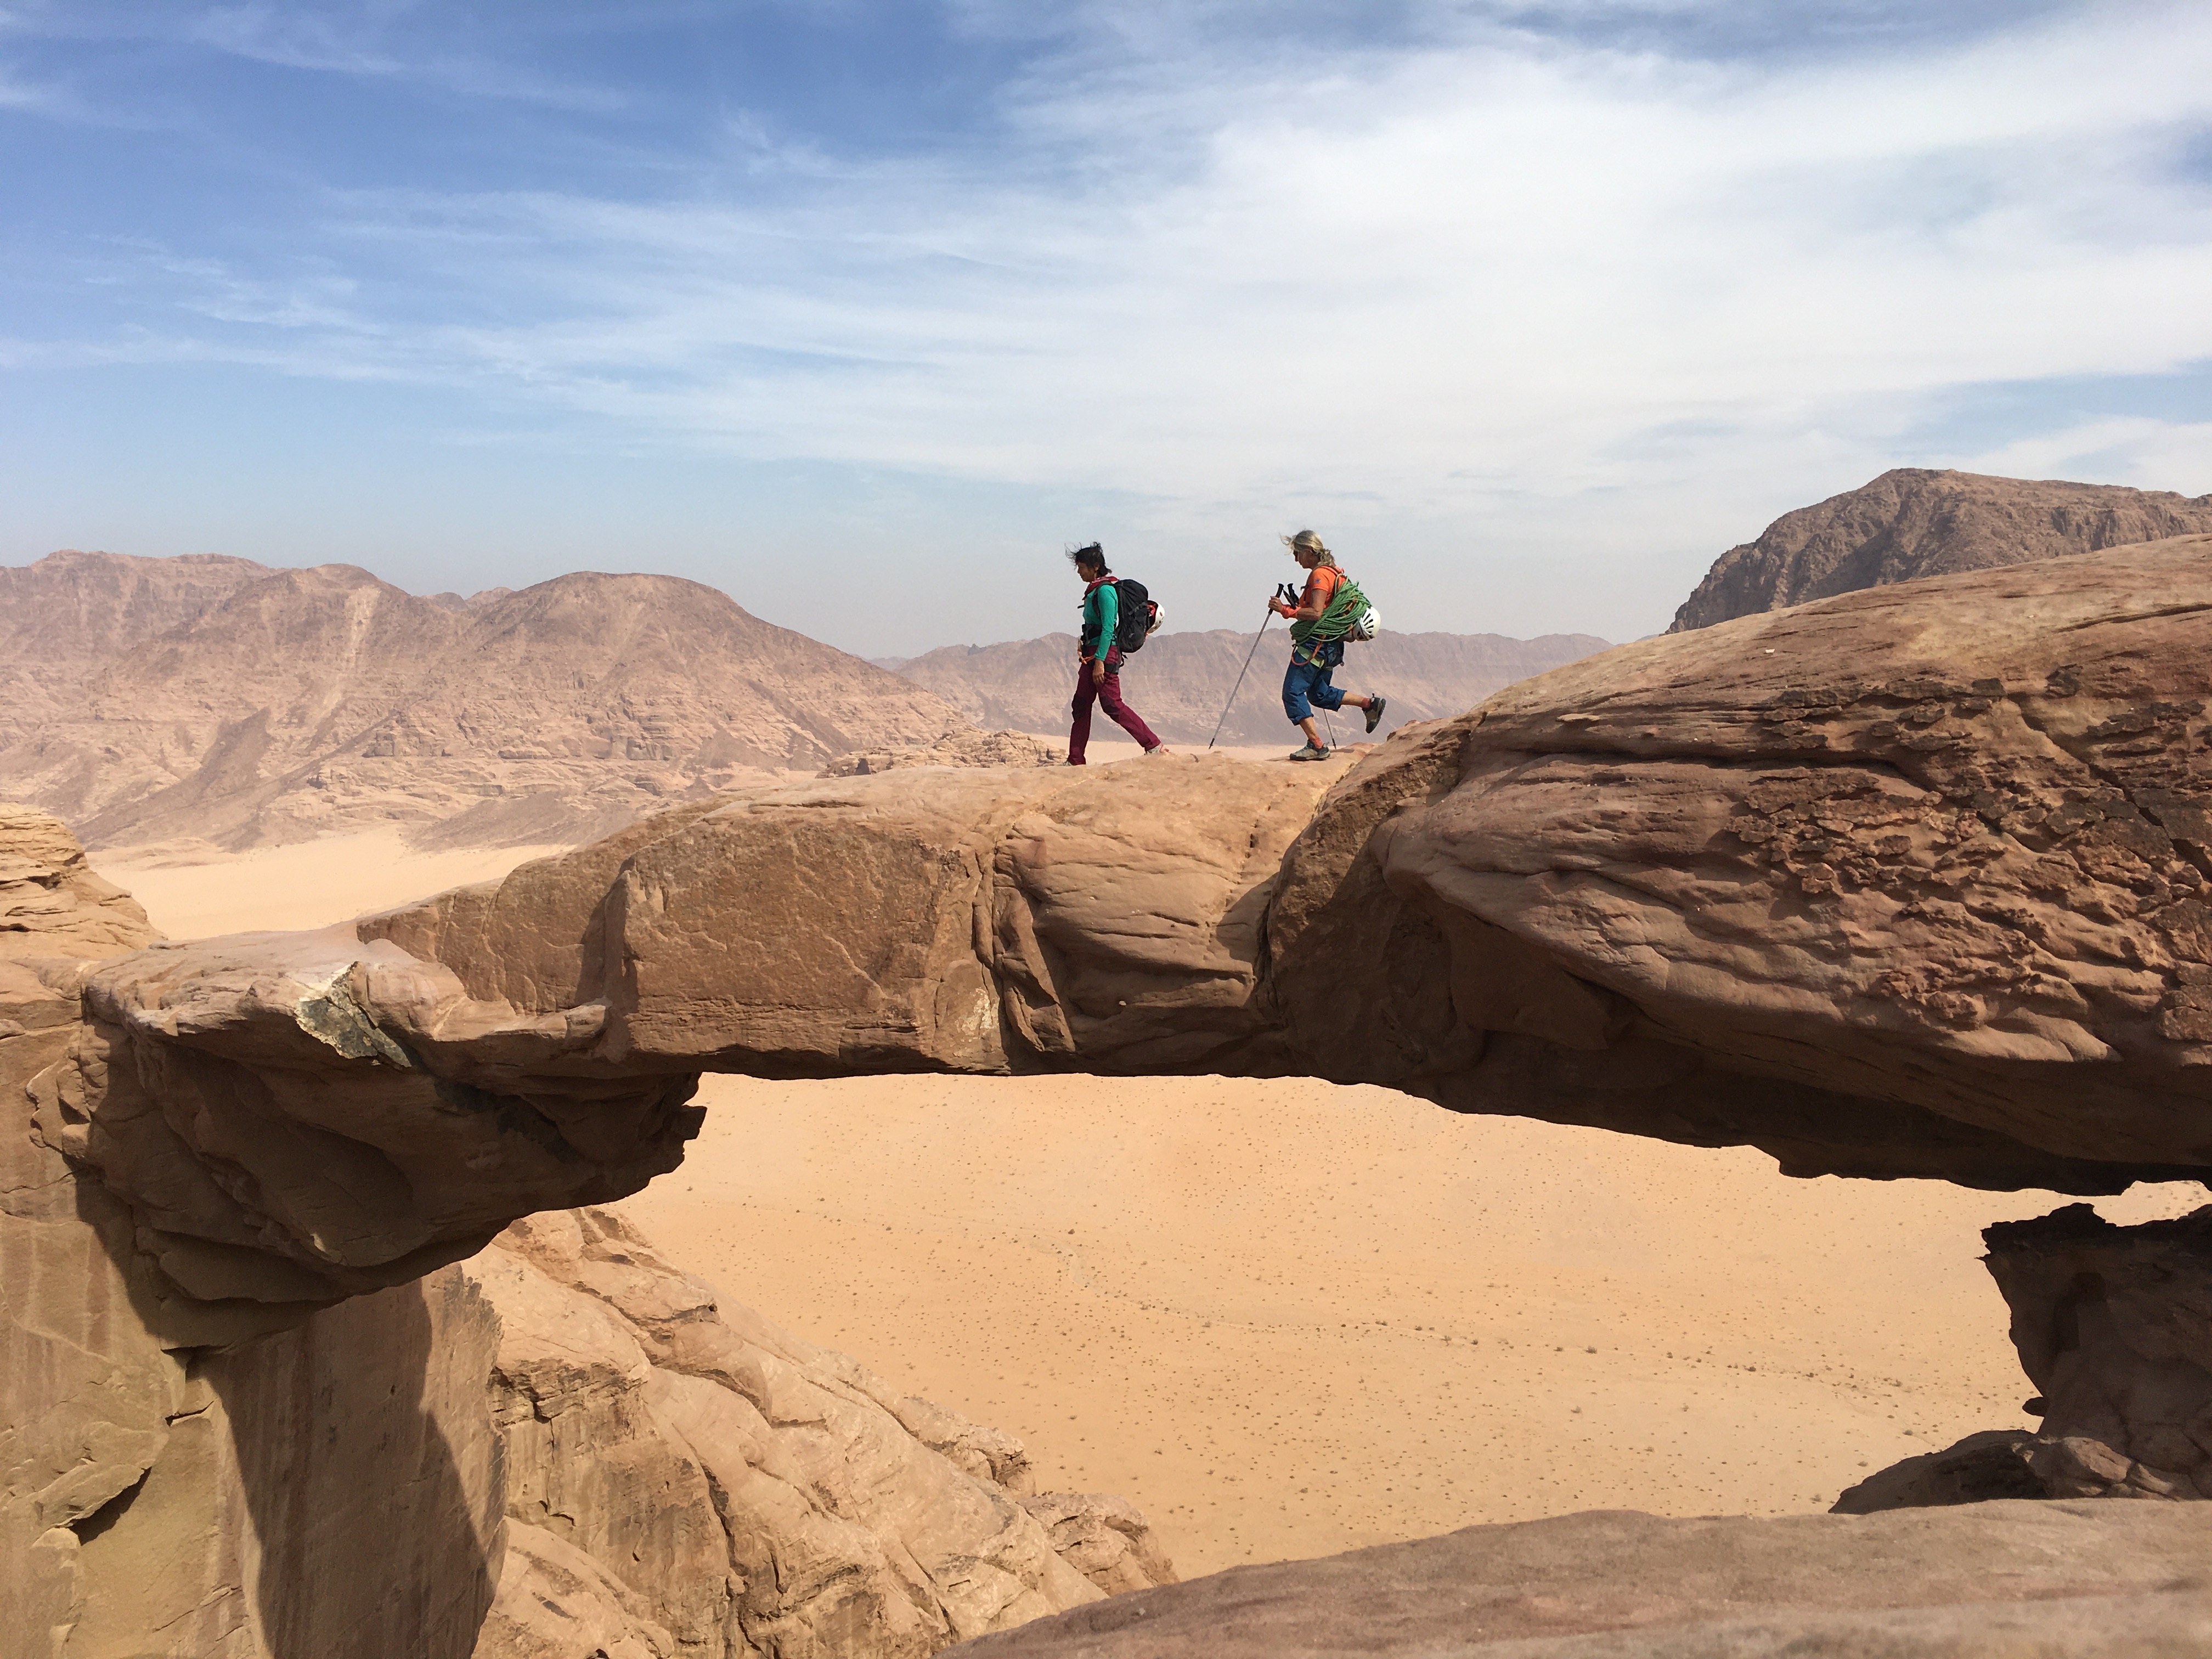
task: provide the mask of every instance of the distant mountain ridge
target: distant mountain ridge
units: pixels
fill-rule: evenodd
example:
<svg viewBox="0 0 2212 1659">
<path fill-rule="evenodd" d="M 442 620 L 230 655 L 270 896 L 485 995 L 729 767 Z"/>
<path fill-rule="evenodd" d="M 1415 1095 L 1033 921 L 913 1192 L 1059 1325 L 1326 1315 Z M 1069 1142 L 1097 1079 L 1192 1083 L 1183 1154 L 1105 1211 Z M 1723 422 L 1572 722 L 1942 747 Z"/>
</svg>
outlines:
<svg viewBox="0 0 2212 1659">
<path fill-rule="evenodd" d="M 52 811 L 95 848 L 197 836 L 233 848 L 396 823 L 428 846 L 588 840 L 677 800 L 820 766 L 850 750 L 927 745 L 966 725 L 944 702 L 858 659 L 750 615 L 720 591 L 675 577 L 573 573 L 519 592 L 419 598 L 349 565 L 280 569 L 228 558 L 154 559 L 70 551 L 0 572 L 0 795 Z"/>
<path fill-rule="evenodd" d="M 1781 516 L 1755 540 L 1724 552 L 1676 614 L 1668 632 L 1680 632 L 1849 592 L 1928 576 L 1992 568 L 2212 530 L 2212 494 L 2197 497 L 2117 486 L 2016 479 L 1949 471 L 1896 468 L 1855 489 Z"/>
<path fill-rule="evenodd" d="M 1504 686 L 1609 647 L 1611 642 L 1589 635 L 1553 635 L 1527 641 L 1494 635 L 1386 633 L 1372 642 L 1352 645 L 1334 682 L 1347 690 L 1379 690 L 1387 698 L 1386 731 L 1409 720 L 1460 714 Z M 1076 668 L 1076 638 L 1059 632 L 1024 641 L 945 647 L 898 662 L 897 673 L 939 696 L 972 722 L 986 728 L 1050 733 L 1066 732 Z M 1157 732 L 1170 744 L 1205 744 L 1222 715 L 1255 635 L 1225 629 L 1158 634 L 1127 664 L 1123 678 L 1124 695 Z M 1220 742 L 1232 745 L 1299 742 L 1280 705 L 1279 690 L 1290 647 L 1286 630 L 1279 624 L 1267 631 L 1221 727 Z M 1348 710 L 1335 720 L 1340 738 L 1364 738 L 1362 716 Z M 1093 728 L 1113 738 L 1119 730 L 1098 717 Z"/>
</svg>

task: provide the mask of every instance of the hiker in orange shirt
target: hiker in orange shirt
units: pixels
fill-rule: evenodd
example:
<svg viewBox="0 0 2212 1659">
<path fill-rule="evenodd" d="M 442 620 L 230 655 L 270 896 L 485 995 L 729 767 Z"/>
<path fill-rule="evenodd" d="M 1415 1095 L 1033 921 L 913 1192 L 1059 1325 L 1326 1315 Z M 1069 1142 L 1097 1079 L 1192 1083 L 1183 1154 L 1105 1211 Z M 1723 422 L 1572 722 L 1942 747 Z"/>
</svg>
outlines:
<svg viewBox="0 0 2212 1659">
<path fill-rule="evenodd" d="M 1334 711 L 1347 704 L 1364 711 L 1366 732 L 1374 732 L 1383 716 L 1387 699 L 1376 694 L 1346 694 L 1334 686 L 1330 674 L 1343 661 L 1344 632 L 1341 628 L 1322 635 L 1323 620 L 1345 577 L 1317 534 L 1309 529 L 1282 538 L 1302 568 L 1310 575 L 1296 605 L 1279 598 L 1269 601 L 1270 609 L 1291 621 L 1293 646 L 1281 693 L 1286 715 L 1304 732 L 1306 745 L 1291 755 L 1292 761 L 1318 761 L 1331 753 L 1316 730 L 1313 705 Z"/>
</svg>

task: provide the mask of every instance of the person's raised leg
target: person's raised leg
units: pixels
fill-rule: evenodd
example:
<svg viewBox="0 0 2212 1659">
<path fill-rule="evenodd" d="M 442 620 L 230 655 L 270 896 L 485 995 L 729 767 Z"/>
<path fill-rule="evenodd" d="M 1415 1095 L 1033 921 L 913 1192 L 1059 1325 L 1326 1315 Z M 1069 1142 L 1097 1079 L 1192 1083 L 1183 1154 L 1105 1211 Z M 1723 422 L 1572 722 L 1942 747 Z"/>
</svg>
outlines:
<svg viewBox="0 0 2212 1659">
<path fill-rule="evenodd" d="M 1122 696 L 1118 672 L 1109 672 L 1099 689 L 1099 704 L 1113 720 L 1138 741 L 1146 752 L 1151 753 L 1164 746 L 1143 719 L 1127 706 Z"/>
</svg>

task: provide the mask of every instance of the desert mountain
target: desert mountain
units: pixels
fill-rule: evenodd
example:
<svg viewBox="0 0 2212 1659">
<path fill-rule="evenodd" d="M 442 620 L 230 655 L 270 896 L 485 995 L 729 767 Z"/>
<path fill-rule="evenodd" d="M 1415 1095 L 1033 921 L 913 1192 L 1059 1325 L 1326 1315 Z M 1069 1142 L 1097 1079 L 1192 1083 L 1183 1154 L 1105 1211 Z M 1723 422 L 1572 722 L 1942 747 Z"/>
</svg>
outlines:
<svg viewBox="0 0 2212 1659">
<path fill-rule="evenodd" d="M 866 662 L 750 616 L 719 591 L 674 577 L 576 573 L 516 592 L 418 598 L 350 565 L 276 570 L 238 559 L 149 559 L 62 552 L 23 569 L 1 571 L 0 793 L 56 812 L 94 847 L 196 836 L 234 848 L 390 823 L 409 825 L 424 845 L 589 839 L 672 802 L 863 750 L 928 744 L 965 725 L 951 708 Z"/>
<path fill-rule="evenodd" d="M 1455 716 L 1509 684 L 1603 650 L 1610 642 L 1588 635 L 1553 635 L 1525 641 L 1494 635 L 1386 633 L 1375 641 L 1348 647 L 1346 664 L 1335 678 L 1346 690 L 1378 689 L 1389 699 L 1385 731 L 1409 720 Z M 986 646 L 948 647 L 897 663 L 897 672 L 944 699 L 974 723 L 985 727 L 1047 733 L 1066 731 L 1077 646 L 1073 635 L 1057 633 L 1035 639 Z M 1133 705 L 1170 744 L 1203 744 L 1212 735 L 1253 642 L 1253 634 L 1212 630 L 1157 635 L 1132 662 L 1123 685 Z M 1280 708 L 1279 690 L 1290 646 L 1280 625 L 1269 629 L 1220 732 L 1225 745 L 1297 741 Z M 1338 717 L 1341 736 L 1363 735 L 1357 714 Z M 1099 727 L 1109 738 L 1117 733 L 1102 717 Z"/>
<path fill-rule="evenodd" d="M 1851 491 L 1783 515 L 1754 540 L 1724 552 L 1677 613 L 1668 632 L 1679 632 L 1868 587 L 2212 531 L 2212 494 L 2191 499 L 2171 492 L 2051 481 L 2031 481 L 1927 469 L 1895 469 Z"/>
<path fill-rule="evenodd" d="M 0 720 L 23 726 L 54 718 L 68 708 L 82 682 L 106 659 L 198 618 L 246 584 L 275 573 L 251 561 L 214 555 L 155 559 L 65 550 L 26 567 L 0 567 Z"/>
</svg>

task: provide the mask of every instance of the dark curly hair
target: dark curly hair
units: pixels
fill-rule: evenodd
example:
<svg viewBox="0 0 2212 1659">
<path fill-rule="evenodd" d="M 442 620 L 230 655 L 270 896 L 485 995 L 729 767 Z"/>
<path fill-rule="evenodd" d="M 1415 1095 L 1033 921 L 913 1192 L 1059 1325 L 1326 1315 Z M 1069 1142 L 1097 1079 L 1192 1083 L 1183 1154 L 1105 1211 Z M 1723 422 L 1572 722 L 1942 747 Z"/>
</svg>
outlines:
<svg viewBox="0 0 2212 1659">
<path fill-rule="evenodd" d="M 1102 544 L 1096 541 L 1083 546 L 1069 550 L 1066 555 L 1072 564 L 1079 569 L 1087 567 L 1106 574 L 1109 570 Z"/>
</svg>

